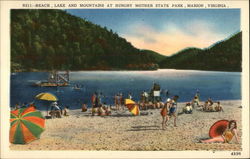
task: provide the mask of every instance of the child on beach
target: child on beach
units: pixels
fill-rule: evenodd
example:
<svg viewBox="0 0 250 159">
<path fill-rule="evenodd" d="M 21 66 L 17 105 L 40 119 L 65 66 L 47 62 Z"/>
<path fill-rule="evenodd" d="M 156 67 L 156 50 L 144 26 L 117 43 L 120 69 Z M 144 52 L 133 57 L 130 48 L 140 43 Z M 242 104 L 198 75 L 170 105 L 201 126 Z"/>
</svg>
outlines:
<svg viewBox="0 0 250 159">
<path fill-rule="evenodd" d="M 239 141 L 237 133 L 237 124 L 235 120 L 231 120 L 230 122 L 229 120 L 228 126 L 229 127 L 225 130 L 221 136 L 217 136 L 217 137 L 205 140 L 201 140 L 202 143 L 210 143 L 219 142 L 228 143 L 235 137 L 237 143 L 239 143 Z"/>
</svg>

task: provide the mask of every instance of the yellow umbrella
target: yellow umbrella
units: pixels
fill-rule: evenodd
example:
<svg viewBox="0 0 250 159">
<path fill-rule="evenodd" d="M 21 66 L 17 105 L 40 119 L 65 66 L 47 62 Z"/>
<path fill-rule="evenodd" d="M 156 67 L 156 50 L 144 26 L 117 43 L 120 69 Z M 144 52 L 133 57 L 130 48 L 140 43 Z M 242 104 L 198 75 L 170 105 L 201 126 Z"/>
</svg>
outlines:
<svg viewBox="0 0 250 159">
<path fill-rule="evenodd" d="M 139 107 L 138 104 L 136 104 L 133 100 L 129 99 L 125 99 L 125 104 L 129 110 L 133 115 L 139 115 L 140 113 Z"/>
<path fill-rule="evenodd" d="M 135 105 L 131 110 L 130 112 L 134 115 L 139 115 L 140 114 L 140 110 L 138 105 Z"/>
<path fill-rule="evenodd" d="M 132 104 L 136 104 L 133 100 L 129 99 L 125 99 L 125 105 Z"/>
<path fill-rule="evenodd" d="M 56 96 L 50 93 L 41 93 L 37 95 L 36 96 L 35 98 L 37 99 L 49 101 L 57 101 L 58 100 Z"/>
</svg>

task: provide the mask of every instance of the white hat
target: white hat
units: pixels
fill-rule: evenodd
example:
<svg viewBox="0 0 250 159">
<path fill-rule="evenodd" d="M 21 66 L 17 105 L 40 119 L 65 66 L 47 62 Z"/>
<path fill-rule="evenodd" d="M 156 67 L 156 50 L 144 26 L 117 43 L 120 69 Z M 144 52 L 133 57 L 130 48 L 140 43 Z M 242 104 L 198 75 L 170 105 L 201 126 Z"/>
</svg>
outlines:
<svg viewBox="0 0 250 159">
<path fill-rule="evenodd" d="M 167 102 L 170 102 L 172 100 L 169 98 L 168 97 Z"/>
</svg>

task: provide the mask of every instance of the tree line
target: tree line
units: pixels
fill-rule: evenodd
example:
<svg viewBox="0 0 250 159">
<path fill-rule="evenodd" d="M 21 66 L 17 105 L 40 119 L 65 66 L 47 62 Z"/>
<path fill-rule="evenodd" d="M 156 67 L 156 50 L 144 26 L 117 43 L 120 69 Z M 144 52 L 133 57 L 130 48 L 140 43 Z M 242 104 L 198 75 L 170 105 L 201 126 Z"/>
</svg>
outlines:
<svg viewBox="0 0 250 159">
<path fill-rule="evenodd" d="M 141 70 L 154 69 L 158 69 L 158 59 L 153 53 L 137 49 L 129 42 L 110 29 L 94 24 L 87 20 L 72 15 L 62 10 L 25 10 L 15 9 L 11 11 L 11 57 L 12 71 L 53 70 L 99 70 L 126 69 L 130 70 L 137 69 Z"/>
</svg>

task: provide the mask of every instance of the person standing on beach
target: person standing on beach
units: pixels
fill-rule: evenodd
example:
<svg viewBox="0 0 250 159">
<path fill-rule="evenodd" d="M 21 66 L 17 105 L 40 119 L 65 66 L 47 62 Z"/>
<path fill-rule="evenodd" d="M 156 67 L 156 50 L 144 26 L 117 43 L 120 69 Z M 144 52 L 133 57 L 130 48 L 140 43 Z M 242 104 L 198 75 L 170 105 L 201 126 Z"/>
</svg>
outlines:
<svg viewBox="0 0 250 159">
<path fill-rule="evenodd" d="M 161 111 L 161 115 L 163 120 L 162 121 L 162 129 L 165 130 L 166 124 L 169 119 L 168 112 L 169 108 L 171 104 L 171 100 L 172 99 L 168 98 Z"/>
<path fill-rule="evenodd" d="M 119 95 L 117 93 L 114 97 L 114 101 L 116 109 L 117 110 L 119 110 Z"/>
<path fill-rule="evenodd" d="M 166 98 L 169 98 L 169 90 L 166 90 Z"/>
<path fill-rule="evenodd" d="M 148 103 L 149 94 L 144 90 L 145 103 Z"/>
<path fill-rule="evenodd" d="M 95 106 L 96 98 L 96 91 L 92 96 L 91 98 L 92 108 L 96 107 Z"/>
<path fill-rule="evenodd" d="M 119 98 L 119 103 L 121 107 L 122 110 L 124 110 L 124 103 L 123 94 L 121 92 Z"/>
<path fill-rule="evenodd" d="M 128 93 L 128 99 L 131 99 L 132 101 L 132 94 L 130 93 Z"/>
<path fill-rule="evenodd" d="M 170 118 L 173 117 L 174 117 L 174 126 L 177 127 L 176 121 L 177 117 L 176 110 L 177 112 L 177 101 L 179 97 L 180 96 L 175 95 L 171 101 L 171 105 L 169 110 L 169 114 Z"/>
</svg>

